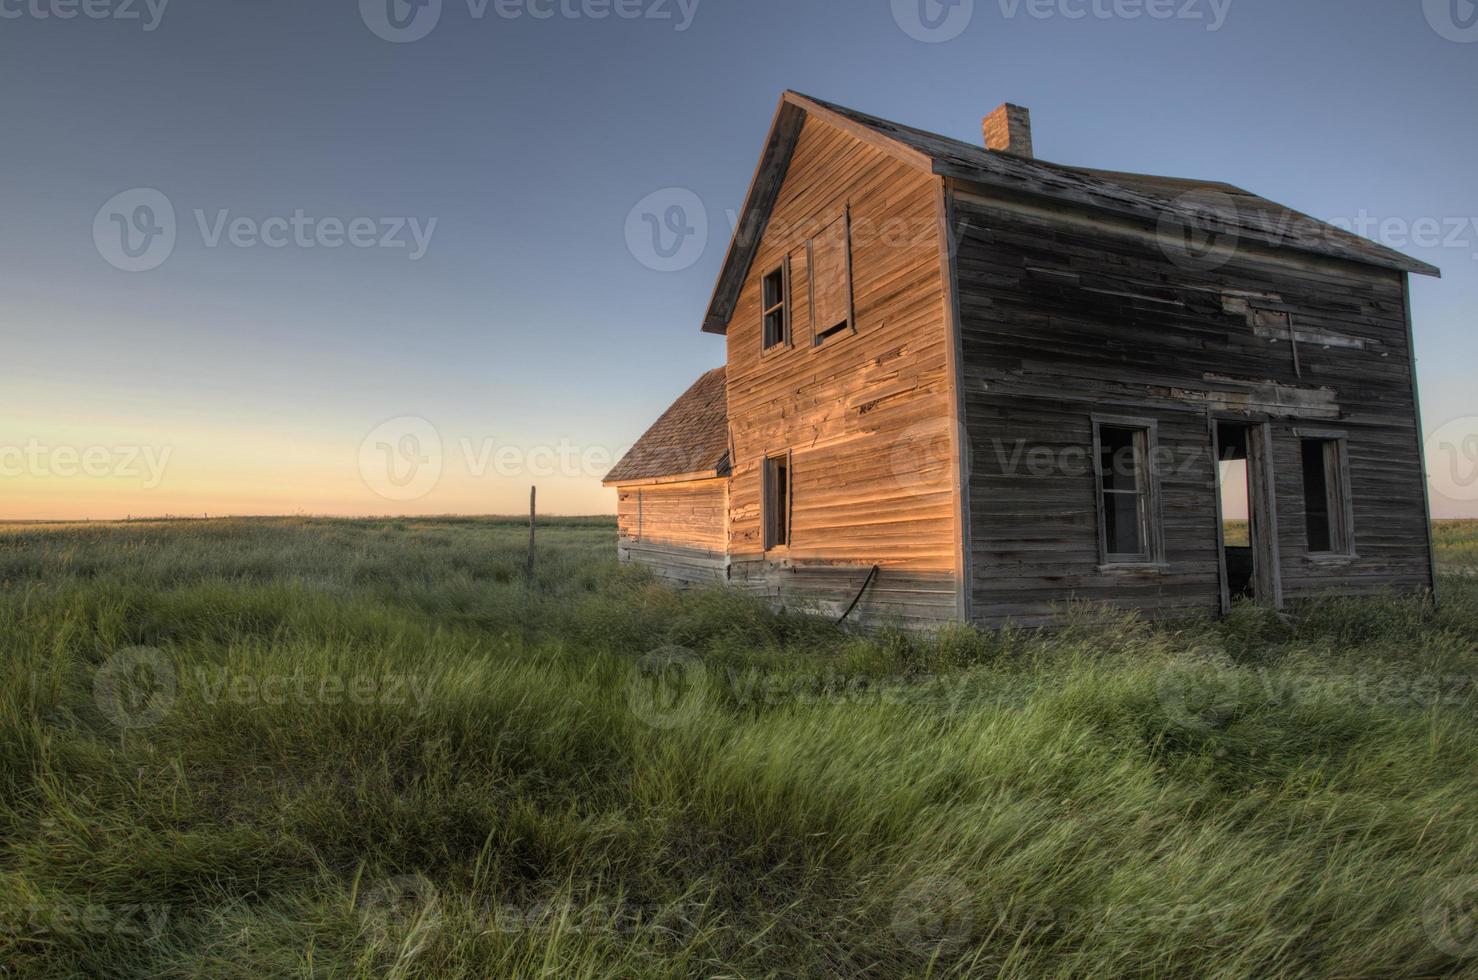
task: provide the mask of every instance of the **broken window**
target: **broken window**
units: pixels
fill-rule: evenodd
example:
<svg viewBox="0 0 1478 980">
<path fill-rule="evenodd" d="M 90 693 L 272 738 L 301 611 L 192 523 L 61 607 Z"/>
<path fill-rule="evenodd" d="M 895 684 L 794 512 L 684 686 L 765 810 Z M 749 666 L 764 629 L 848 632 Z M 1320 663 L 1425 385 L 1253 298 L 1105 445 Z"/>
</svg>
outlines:
<svg viewBox="0 0 1478 980">
<path fill-rule="evenodd" d="M 788 343 L 790 335 L 788 260 L 764 277 L 762 286 L 763 296 L 763 349 L 767 351 Z"/>
<path fill-rule="evenodd" d="M 1347 482 L 1345 473 L 1343 440 L 1335 438 L 1306 438 L 1301 441 L 1301 451 L 1307 540 L 1310 553 L 1345 555 L 1351 553 L 1350 515 Z"/>
<path fill-rule="evenodd" d="M 767 458 L 764 467 L 763 484 L 763 513 L 765 549 L 788 546 L 790 542 L 790 514 L 791 504 L 790 457 L 788 453 Z"/>
<path fill-rule="evenodd" d="M 1100 551 L 1103 563 L 1147 563 L 1156 560 L 1158 530 L 1154 522 L 1154 486 L 1150 463 L 1153 444 L 1153 428 L 1149 426 L 1096 423 L 1095 435 L 1099 487 Z"/>
</svg>

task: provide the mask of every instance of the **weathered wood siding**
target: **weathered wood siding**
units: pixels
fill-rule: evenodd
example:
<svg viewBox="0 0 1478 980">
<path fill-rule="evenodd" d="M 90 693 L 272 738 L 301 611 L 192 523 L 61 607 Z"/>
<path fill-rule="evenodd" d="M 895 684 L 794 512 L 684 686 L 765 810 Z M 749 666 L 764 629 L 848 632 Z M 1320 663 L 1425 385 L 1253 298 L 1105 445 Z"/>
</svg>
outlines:
<svg viewBox="0 0 1478 980">
<path fill-rule="evenodd" d="M 1403 274 L 1293 255 L 1280 262 L 1243 243 L 1224 265 L 1199 271 L 1171 262 L 1151 230 L 1071 212 L 1013 206 L 965 187 L 951 194 L 963 352 L 964 411 L 970 444 L 969 533 L 973 619 L 982 624 L 1051 622 L 1056 604 L 1070 597 L 1113 602 L 1157 616 L 1215 613 L 1221 608 L 1214 465 L 1209 415 L 1236 412 L 1271 422 L 1283 598 L 1430 587 L 1430 563 Z M 1168 466 L 1160 468 L 1165 562 L 1158 571 L 1105 571 L 1099 567 L 1091 414 L 1154 418 Z M 1323 564 L 1308 558 L 1297 427 L 1347 432 L 1357 559 Z M 1299 372 L 1279 312 L 1290 313 L 1298 333 Z"/>
<path fill-rule="evenodd" d="M 812 605 L 830 612 L 851 601 L 874 563 L 882 570 L 857 612 L 858 619 L 931 622 L 956 617 L 958 524 L 955 463 L 950 451 L 950 405 L 937 180 L 827 124 L 813 119 L 804 125 L 771 218 L 727 329 L 729 414 L 734 459 L 728 522 L 733 582 L 788 605 Z M 852 226 L 852 274 L 856 332 L 831 338 L 819 348 L 812 345 L 810 269 L 806 268 L 805 240 L 849 212 Z M 791 547 L 765 553 L 762 523 L 762 468 L 766 456 L 790 450 L 793 496 Z M 761 279 L 789 254 L 792 258 L 792 347 L 761 354 Z"/>
<path fill-rule="evenodd" d="M 725 580 L 725 524 L 727 508 L 727 478 L 691 482 L 625 487 L 619 489 L 617 503 L 619 555 L 622 560 L 639 562 L 650 567 L 660 576 L 681 584 L 706 584 Z"/>
</svg>

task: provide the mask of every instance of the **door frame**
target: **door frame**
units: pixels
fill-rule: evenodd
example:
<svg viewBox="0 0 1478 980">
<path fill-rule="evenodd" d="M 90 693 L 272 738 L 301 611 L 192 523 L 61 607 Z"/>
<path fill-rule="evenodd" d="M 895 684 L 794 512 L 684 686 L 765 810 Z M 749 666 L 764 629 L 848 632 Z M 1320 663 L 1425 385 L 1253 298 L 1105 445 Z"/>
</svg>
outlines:
<svg viewBox="0 0 1478 980">
<path fill-rule="evenodd" d="M 1253 590 L 1257 604 L 1276 609 L 1284 608 L 1282 588 L 1276 498 L 1276 486 L 1271 421 L 1264 416 L 1212 412 L 1207 415 L 1213 456 L 1212 461 L 1220 600 L 1223 616 L 1231 611 L 1231 602 L 1226 558 L 1219 427 L 1224 423 L 1238 425 L 1247 429 L 1247 449 L 1249 536 L 1253 554 Z"/>
</svg>

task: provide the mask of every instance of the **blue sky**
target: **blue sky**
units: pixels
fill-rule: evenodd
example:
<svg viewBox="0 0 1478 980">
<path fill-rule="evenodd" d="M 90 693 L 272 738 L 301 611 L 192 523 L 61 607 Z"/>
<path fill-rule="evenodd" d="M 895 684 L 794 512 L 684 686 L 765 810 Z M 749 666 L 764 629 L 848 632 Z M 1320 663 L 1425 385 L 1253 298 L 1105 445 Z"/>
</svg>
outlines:
<svg viewBox="0 0 1478 980">
<path fill-rule="evenodd" d="M 1415 279 L 1414 300 L 1426 427 L 1454 445 L 1455 489 L 1437 501 L 1439 514 L 1478 514 L 1478 487 L 1463 482 L 1478 439 L 1471 310 L 1478 309 L 1478 140 L 1471 101 L 1478 79 L 1478 12 L 1468 0 L 980 0 L 947 8 L 922 0 L 443 0 L 439 11 L 398 6 L 421 39 L 387 42 L 386 1 L 151 0 L 0 0 L 0 82 L 6 181 L 0 195 L 0 251 L 6 287 L 0 322 L 9 368 L 0 400 L 0 444 L 169 450 L 169 474 L 149 488 L 112 456 L 95 478 L 58 482 L 56 464 L 12 482 L 10 517 L 114 517 L 125 513 L 517 511 L 536 481 L 553 511 L 612 511 L 598 472 L 702 370 L 723 362 L 723 342 L 698 326 L 779 93 L 789 88 L 974 141 L 983 115 L 1007 99 L 1032 108 L 1038 156 L 1069 163 L 1230 181 L 1322 218 L 1387 220 L 1397 230 L 1436 220 L 1447 246 L 1389 242 L 1444 269 L 1444 280 Z M 145 272 L 121 271 L 99 249 L 93 227 L 106 201 L 142 187 L 159 191 L 175 210 L 176 240 L 165 262 Z M 674 272 L 650 269 L 628 245 L 627 219 L 637 201 L 669 187 L 691 191 L 709 216 L 709 240 Z M 383 422 L 427 419 L 443 456 L 434 490 L 411 498 L 363 478 L 365 437 Z M 322 219 L 369 219 L 376 247 L 262 244 L 297 213 L 321 242 L 344 237 Z M 425 253 L 416 259 L 410 227 L 421 228 Z"/>
</svg>

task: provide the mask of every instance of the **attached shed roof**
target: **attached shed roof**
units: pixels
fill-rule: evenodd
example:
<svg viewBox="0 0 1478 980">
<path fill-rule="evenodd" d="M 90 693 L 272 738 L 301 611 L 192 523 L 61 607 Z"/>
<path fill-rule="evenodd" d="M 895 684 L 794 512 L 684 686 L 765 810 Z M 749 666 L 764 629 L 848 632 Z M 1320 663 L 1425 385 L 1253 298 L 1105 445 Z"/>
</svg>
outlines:
<svg viewBox="0 0 1478 980">
<path fill-rule="evenodd" d="M 719 367 L 705 373 L 665 411 L 603 480 L 606 485 L 669 481 L 680 478 L 701 479 L 728 476 L 729 456 L 725 368 Z"/>
<path fill-rule="evenodd" d="M 770 135 L 746 201 L 703 327 L 704 331 L 724 333 L 807 115 L 814 115 L 908 164 L 933 173 L 1031 197 L 1052 199 L 1114 213 L 1154 224 L 1168 216 L 1272 246 L 1406 272 L 1441 276 L 1436 267 L 1227 183 L 1114 172 L 1068 166 L 991 150 L 789 91 L 782 97 Z"/>
</svg>

